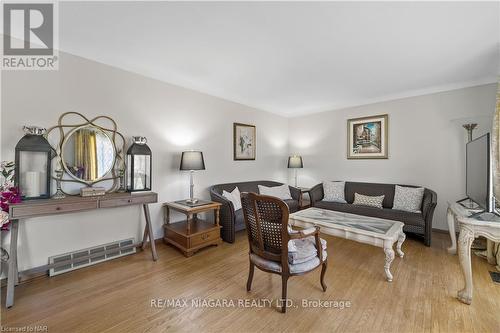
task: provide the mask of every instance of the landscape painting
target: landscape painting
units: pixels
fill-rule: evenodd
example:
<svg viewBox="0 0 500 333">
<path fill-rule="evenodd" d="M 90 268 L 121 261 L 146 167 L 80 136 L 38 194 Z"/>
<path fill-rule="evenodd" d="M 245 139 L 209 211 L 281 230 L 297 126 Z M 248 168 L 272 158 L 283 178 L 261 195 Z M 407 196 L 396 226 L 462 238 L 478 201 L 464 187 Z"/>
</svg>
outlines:
<svg viewBox="0 0 500 333">
<path fill-rule="evenodd" d="M 388 159 L 388 114 L 382 115 L 350 119 L 347 122 L 347 130 L 348 136 L 347 140 L 348 144 L 347 159 Z"/>
<path fill-rule="evenodd" d="M 255 160 L 256 154 L 256 130 L 255 126 L 246 124 L 234 123 L 233 126 L 233 135 L 234 143 L 233 141 L 234 153 L 234 160 Z"/>
</svg>

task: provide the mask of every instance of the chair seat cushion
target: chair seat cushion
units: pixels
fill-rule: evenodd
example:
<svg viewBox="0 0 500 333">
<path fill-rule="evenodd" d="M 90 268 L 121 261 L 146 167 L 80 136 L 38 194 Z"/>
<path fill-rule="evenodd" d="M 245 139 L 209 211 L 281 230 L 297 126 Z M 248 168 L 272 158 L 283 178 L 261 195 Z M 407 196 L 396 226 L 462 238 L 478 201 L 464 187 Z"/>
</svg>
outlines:
<svg viewBox="0 0 500 333">
<path fill-rule="evenodd" d="M 315 237 L 311 236 L 305 238 L 299 239 L 293 239 L 289 241 L 288 248 L 288 259 L 290 264 L 296 264 L 303 263 L 317 257 L 317 253 Z M 320 239 L 323 251 L 326 251 L 327 247 L 327 243 L 324 239 Z"/>
<path fill-rule="evenodd" d="M 253 264 L 262 269 L 279 273 L 283 272 L 281 263 L 260 257 L 255 254 L 251 253 L 250 255 L 250 259 Z M 303 273 L 312 270 L 320 265 L 320 261 L 318 256 L 314 256 L 313 258 L 304 262 L 299 263 L 295 264 L 289 264 L 289 269 L 290 273 L 294 274 Z M 327 253 L 324 249 L 323 254 L 323 261 L 326 261 L 327 257 Z"/>
</svg>

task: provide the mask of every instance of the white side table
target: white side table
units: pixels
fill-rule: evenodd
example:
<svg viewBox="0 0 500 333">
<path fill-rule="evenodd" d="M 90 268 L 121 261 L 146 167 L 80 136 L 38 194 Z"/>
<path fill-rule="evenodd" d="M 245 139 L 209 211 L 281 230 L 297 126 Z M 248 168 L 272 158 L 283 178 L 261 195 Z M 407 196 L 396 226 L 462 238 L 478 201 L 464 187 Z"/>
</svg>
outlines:
<svg viewBox="0 0 500 333">
<path fill-rule="evenodd" d="M 448 211 L 447 215 L 450 234 L 452 245 L 448 249 L 449 253 L 454 254 L 457 252 L 457 243 L 455 231 L 455 221 L 458 222 L 459 229 L 458 250 L 459 260 L 465 280 L 465 285 L 463 289 L 458 292 L 457 297 L 461 302 L 468 304 L 472 303 L 473 287 L 471 261 L 471 247 L 472 243 L 476 237 L 482 236 L 494 242 L 500 242 L 500 217 L 493 215 L 483 220 L 479 218 L 470 218 L 471 211 L 456 203 L 449 203 Z"/>
</svg>

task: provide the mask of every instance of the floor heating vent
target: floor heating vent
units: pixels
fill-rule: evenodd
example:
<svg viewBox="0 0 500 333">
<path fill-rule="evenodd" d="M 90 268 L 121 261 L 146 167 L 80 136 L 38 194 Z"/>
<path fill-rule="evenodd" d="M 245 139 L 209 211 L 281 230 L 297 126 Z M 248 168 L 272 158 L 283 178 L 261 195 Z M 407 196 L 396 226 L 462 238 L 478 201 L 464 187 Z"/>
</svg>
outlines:
<svg viewBox="0 0 500 333">
<path fill-rule="evenodd" d="M 135 253 L 136 249 L 133 245 L 135 240 L 131 238 L 93 247 L 59 255 L 49 257 L 49 264 L 55 264 L 59 263 L 61 264 L 49 270 L 49 275 L 52 276 L 58 275 L 63 273 L 92 265 L 127 255 Z"/>
</svg>

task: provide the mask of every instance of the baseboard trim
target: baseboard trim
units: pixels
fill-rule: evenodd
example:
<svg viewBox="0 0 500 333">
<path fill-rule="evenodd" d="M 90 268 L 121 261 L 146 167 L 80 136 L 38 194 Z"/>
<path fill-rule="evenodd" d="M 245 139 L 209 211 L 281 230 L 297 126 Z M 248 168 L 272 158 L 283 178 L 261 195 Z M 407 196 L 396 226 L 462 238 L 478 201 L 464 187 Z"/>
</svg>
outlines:
<svg viewBox="0 0 500 333">
<path fill-rule="evenodd" d="M 43 269 L 44 266 L 40 266 L 28 269 L 28 270 L 19 273 L 20 280 L 20 284 L 26 283 L 43 277 L 48 277 L 48 270 Z M 0 281 L 0 287 L 6 287 L 7 283 L 7 278 L 2 278 Z M 158 245 L 157 246 L 161 243 L 163 243 L 163 237 L 156 239 L 155 240 L 155 245 Z M 102 263 L 97 264 L 98 265 Z M 70 273 L 72 272 L 67 272 Z"/>
</svg>

